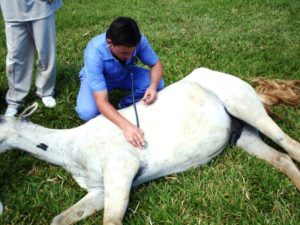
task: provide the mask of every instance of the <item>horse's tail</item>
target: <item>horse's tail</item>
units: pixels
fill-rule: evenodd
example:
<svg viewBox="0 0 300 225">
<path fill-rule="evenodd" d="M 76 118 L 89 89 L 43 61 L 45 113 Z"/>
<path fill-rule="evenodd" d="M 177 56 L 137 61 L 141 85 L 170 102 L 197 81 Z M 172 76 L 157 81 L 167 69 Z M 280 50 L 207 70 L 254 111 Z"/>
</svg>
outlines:
<svg viewBox="0 0 300 225">
<path fill-rule="evenodd" d="M 264 105 L 269 115 L 274 116 L 281 118 L 279 115 L 272 111 L 271 107 L 282 104 L 288 106 L 295 107 L 300 104 L 300 80 L 293 80 L 289 81 L 279 80 L 275 80 L 256 78 L 251 81 L 252 85 L 255 89 L 260 99 Z"/>
</svg>

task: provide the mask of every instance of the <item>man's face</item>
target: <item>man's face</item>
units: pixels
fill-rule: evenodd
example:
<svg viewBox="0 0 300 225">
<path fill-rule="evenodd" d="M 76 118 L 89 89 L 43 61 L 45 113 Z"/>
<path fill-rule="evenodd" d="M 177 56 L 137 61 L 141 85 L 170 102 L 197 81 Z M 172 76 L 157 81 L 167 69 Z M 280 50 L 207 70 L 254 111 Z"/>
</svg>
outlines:
<svg viewBox="0 0 300 225">
<path fill-rule="evenodd" d="M 129 47 L 121 45 L 113 45 L 109 39 L 107 41 L 109 48 L 111 52 L 117 59 L 125 62 L 126 61 L 131 57 L 136 47 Z"/>
</svg>

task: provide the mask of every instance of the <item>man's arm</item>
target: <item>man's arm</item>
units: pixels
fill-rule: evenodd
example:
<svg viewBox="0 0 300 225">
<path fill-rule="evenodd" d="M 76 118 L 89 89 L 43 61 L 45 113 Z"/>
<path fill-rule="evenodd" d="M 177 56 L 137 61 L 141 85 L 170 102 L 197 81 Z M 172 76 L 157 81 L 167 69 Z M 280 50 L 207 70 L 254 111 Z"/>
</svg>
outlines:
<svg viewBox="0 0 300 225">
<path fill-rule="evenodd" d="M 156 100 L 157 96 L 157 88 L 160 81 L 162 77 L 163 73 L 163 68 L 161 62 L 158 60 L 156 64 L 153 65 L 150 69 L 151 82 L 150 85 L 146 91 L 144 96 L 142 100 L 147 105 L 152 103 Z"/>
<path fill-rule="evenodd" d="M 108 95 L 107 90 L 102 90 L 104 91 L 94 92 L 94 96 L 98 109 L 104 116 L 110 120 L 115 124 L 122 130 L 125 137 L 127 141 L 133 145 L 135 147 L 142 148 L 145 144 L 143 131 L 142 130 L 131 123 L 125 118 L 112 106 L 108 100 Z"/>
</svg>

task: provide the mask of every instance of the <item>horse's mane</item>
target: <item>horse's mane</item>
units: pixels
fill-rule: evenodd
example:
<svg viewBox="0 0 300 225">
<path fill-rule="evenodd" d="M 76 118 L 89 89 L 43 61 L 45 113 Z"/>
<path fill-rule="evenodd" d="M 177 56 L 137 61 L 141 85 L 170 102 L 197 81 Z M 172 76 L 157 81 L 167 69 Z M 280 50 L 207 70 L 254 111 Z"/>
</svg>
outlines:
<svg viewBox="0 0 300 225">
<path fill-rule="evenodd" d="M 255 89 L 258 95 L 265 107 L 269 115 L 274 116 L 281 117 L 272 111 L 271 106 L 281 105 L 280 104 L 289 106 L 294 107 L 298 106 L 300 103 L 300 80 L 292 80 L 288 81 L 280 80 L 273 80 L 260 78 L 256 78 L 251 81 L 252 85 Z"/>
</svg>

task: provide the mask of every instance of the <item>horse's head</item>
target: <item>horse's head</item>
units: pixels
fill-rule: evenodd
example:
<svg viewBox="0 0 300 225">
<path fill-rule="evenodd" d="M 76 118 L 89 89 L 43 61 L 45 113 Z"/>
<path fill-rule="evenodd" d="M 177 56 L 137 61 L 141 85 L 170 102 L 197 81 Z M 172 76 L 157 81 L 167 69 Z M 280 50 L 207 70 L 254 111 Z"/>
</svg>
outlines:
<svg viewBox="0 0 300 225">
<path fill-rule="evenodd" d="M 0 153 L 4 152 L 10 148 L 9 140 L 11 136 L 12 137 L 14 138 L 18 133 L 21 124 L 19 123 L 23 123 L 25 119 L 29 117 L 37 109 L 38 105 L 39 104 L 35 103 L 25 109 L 18 117 L 10 117 L 0 116 Z"/>
<path fill-rule="evenodd" d="M 10 117 L 0 116 L 0 153 L 4 152 L 9 149 L 9 145 L 8 143 L 9 137 L 13 136 L 16 132 L 17 130 L 16 121 L 20 119 L 14 117 Z"/>
</svg>

